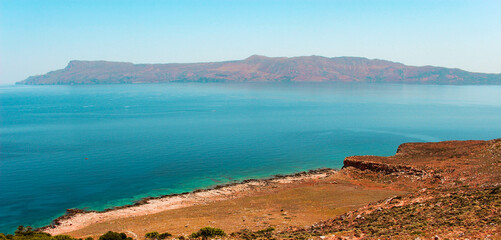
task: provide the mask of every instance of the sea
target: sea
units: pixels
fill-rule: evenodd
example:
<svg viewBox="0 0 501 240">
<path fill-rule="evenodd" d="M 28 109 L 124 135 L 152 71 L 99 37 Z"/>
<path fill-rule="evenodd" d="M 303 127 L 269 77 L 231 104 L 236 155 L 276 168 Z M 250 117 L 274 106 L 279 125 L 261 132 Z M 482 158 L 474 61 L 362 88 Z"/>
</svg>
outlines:
<svg viewBox="0 0 501 240">
<path fill-rule="evenodd" d="M 132 203 L 144 197 L 178 193 L 253 178 L 264 178 L 279 174 L 287 174 L 318 168 L 341 168 L 345 157 L 353 155 L 393 155 L 400 143 L 433 141 L 501 138 L 501 86 L 408 85 L 404 84 L 349 84 L 197 83 L 55 86 L 0 86 L 0 232 L 11 233 L 20 225 L 38 227 L 46 225 L 70 208 L 100 210 Z"/>
</svg>

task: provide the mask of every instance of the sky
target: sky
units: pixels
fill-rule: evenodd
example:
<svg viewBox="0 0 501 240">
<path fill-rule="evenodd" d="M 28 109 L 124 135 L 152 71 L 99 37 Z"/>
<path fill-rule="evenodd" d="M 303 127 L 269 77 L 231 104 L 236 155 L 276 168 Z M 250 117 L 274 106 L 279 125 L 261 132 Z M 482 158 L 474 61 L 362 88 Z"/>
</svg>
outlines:
<svg viewBox="0 0 501 240">
<path fill-rule="evenodd" d="M 65 67 L 70 60 L 103 60 L 139 63 L 174 63 L 238 60 L 256 54 L 274 57 L 283 56 L 287 57 L 317 55 L 329 57 L 354 56 L 389 60 L 417 66 L 430 65 L 458 68 L 476 72 L 501 73 L 501 0 L 471 0 L 302 0 L 88 0 L 0 0 L 0 84 L 12 84 L 33 75 L 38 75 Z"/>
</svg>

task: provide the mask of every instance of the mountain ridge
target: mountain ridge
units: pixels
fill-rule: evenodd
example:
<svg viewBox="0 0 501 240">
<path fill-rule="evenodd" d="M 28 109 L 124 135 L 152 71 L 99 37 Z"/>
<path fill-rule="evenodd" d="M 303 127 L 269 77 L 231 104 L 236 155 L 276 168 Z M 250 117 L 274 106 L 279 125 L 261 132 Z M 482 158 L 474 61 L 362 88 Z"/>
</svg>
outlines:
<svg viewBox="0 0 501 240">
<path fill-rule="evenodd" d="M 185 82 L 366 82 L 377 83 L 381 82 L 392 83 L 437 84 L 501 84 L 501 74 L 467 72 L 457 68 L 450 68 L 431 66 L 410 66 L 397 62 L 379 59 L 371 59 L 360 57 L 326 57 L 314 55 L 310 56 L 288 57 L 269 57 L 261 55 L 253 55 L 242 60 L 216 62 L 148 64 L 136 64 L 129 62 L 97 61 L 73 60 L 63 69 L 52 71 L 42 75 L 32 76 L 15 84 L 38 85 L 62 85 L 95 84 L 146 83 Z"/>
</svg>

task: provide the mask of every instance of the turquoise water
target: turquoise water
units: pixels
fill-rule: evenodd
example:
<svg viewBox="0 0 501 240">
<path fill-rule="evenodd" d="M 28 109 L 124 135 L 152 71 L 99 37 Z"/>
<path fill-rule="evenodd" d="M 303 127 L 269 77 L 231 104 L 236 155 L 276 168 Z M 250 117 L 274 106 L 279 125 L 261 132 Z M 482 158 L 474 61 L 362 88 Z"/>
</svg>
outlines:
<svg viewBox="0 0 501 240">
<path fill-rule="evenodd" d="M 156 84 L 150 85 L 53 86 L 0 86 L 0 232 L 11 232 L 19 225 L 43 226 L 70 208 L 104 209 L 113 206 L 127 204 L 143 197 L 190 191 L 199 188 L 238 180 L 282 174 L 323 167 L 341 168 L 344 156 L 366 154 L 393 155 L 400 143 L 412 141 L 435 141 L 453 139 L 489 139 L 501 137 L 501 86 L 434 86 L 370 84 L 331 85 L 323 84 L 290 84 L 286 85 L 266 84 Z"/>
</svg>

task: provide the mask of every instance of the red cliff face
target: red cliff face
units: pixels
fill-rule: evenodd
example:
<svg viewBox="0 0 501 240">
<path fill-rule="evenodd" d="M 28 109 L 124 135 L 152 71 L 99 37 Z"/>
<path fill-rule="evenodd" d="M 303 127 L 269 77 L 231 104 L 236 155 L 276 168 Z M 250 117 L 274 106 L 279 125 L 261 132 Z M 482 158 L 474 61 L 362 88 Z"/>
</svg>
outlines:
<svg viewBox="0 0 501 240">
<path fill-rule="evenodd" d="M 344 161 L 343 171 L 348 171 L 353 168 L 359 171 L 366 171 L 366 175 L 377 173 L 379 177 L 391 175 L 398 176 L 400 181 L 404 181 L 403 183 L 417 186 L 419 182 L 413 180 L 426 180 L 433 185 L 437 183 L 446 186 L 455 186 L 465 184 L 469 186 L 475 186 L 484 184 L 501 183 L 501 164 L 501 138 L 488 141 L 450 141 L 431 143 L 405 143 L 399 146 L 397 153 L 393 156 L 388 157 L 372 156 L 357 156 L 347 157 Z M 406 183 L 404 177 L 410 177 Z"/>
<path fill-rule="evenodd" d="M 462 70 L 428 66 L 422 67 L 407 66 L 402 64 L 383 60 L 373 60 L 355 57 L 343 57 L 329 58 L 318 56 L 297 57 L 289 58 L 282 57 L 276 58 L 255 55 L 243 60 L 222 62 L 179 64 L 137 64 L 117 62 L 97 61 L 71 61 L 66 68 L 42 75 L 30 77 L 18 84 L 97 84 L 130 83 L 188 82 L 379 82 L 402 83 L 439 84 L 501 84 L 501 74 L 470 73 Z"/>
</svg>

